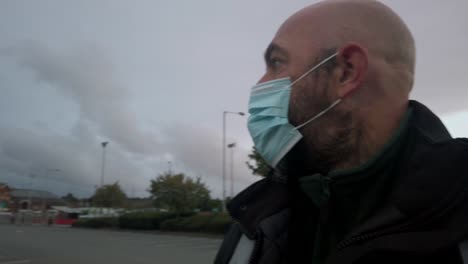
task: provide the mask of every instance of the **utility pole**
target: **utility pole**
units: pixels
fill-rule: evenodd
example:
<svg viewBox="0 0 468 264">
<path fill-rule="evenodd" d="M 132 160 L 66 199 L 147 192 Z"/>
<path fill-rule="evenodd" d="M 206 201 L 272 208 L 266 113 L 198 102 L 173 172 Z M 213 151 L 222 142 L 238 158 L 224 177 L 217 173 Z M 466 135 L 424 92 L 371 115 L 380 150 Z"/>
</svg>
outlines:
<svg viewBox="0 0 468 264">
<path fill-rule="evenodd" d="M 62 170 L 54 168 L 56 169 L 54 169 L 46 168 L 45 170 L 44 181 L 46 184 L 47 187 L 49 184 L 49 180 L 48 182 L 49 176 L 49 172 L 59 172 Z M 43 215 L 46 220 L 47 220 L 46 214 L 48 206 L 47 203 L 47 197 L 45 197 L 45 193 L 43 197 L 42 197 Z M 45 191 L 46 191 L 45 187 L 44 190 Z"/>
<path fill-rule="evenodd" d="M 226 183 L 225 185 L 226 179 L 226 168 L 225 170 L 226 150 L 226 115 L 229 114 L 233 114 L 241 116 L 245 116 L 245 113 L 241 112 L 237 112 L 223 111 L 222 124 L 222 153 L 222 211 L 225 212 L 226 210 Z"/>
<path fill-rule="evenodd" d="M 234 165 L 233 167 L 234 160 L 233 155 L 234 157 L 234 148 L 236 147 L 236 143 L 232 143 L 227 145 L 230 150 L 230 184 L 231 182 L 230 191 L 230 195 L 231 199 L 233 198 L 234 194 Z"/>
<path fill-rule="evenodd" d="M 35 176 L 36 178 L 36 175 L 31 173 L 29 176 L 31 178 L 30 187 L 28 193 L 28 209 L 31 210 L 32 208 L 32 194 L 33 180 Z"/>
<path fill-rule="evenodd" d="M 105 164 L 105 161 L 106 147 L 107 146 L 109 142 L 102 142 L 101 145 L 103 149 L 102 156 L 101 173 L 101 178 L 100 187 L 103 187 L 104 183 Z"/>
</svg>

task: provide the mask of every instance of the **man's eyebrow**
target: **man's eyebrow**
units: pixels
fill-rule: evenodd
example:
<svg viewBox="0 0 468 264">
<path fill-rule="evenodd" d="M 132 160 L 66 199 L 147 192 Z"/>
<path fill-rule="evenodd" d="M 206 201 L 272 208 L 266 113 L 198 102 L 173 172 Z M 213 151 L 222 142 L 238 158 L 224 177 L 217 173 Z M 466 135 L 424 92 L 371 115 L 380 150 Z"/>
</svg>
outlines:
<svg viewBox="0 0 468 264">
<path fill-rule="evenodd" d="M 282 54 L 287 55 L 287 51 L 283 48 L 274 43 L 270 43 L 265 52 L 264 55 L 265 62 L 268 64 L 270 62 L 272 53 L 275 52 L 284 53 Z"/>
</svg>

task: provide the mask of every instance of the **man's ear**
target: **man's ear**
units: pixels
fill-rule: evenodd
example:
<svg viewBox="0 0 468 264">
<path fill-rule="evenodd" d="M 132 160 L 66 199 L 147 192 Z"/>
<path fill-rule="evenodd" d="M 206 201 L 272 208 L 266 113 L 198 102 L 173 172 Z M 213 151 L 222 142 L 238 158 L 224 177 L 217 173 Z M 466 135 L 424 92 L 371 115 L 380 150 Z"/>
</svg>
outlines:
<svg viewBox="0 0 468 264">
<path fill-rule="evenodd" d="M 340 68 L 337 93 L 339 98 L 343 98 L 359 89 L 363 81 L 368 68 L 368 53 L 366 49 L 359 45 L 355 43 L 348 43 L 341 48 L 338 52 L 337 59 L 338 64 Z"/>
</svg>

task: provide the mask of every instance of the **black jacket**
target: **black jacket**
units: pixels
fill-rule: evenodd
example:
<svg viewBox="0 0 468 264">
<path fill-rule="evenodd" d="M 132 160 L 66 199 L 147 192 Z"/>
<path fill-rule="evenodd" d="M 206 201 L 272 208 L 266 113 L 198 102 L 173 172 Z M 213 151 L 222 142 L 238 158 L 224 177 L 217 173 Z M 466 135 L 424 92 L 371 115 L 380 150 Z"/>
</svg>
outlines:
<svg viewBox="0 0 468 264">
<path fill-rule="evenodd" d="M 410 105 L 414 111 L 409 126 L 410 145 L 406 146 L 400 172 L 396 177 L 396 184 L 392 186 L 388 204 L 376 211 L 373 217 L 364 222 L 336 246 L 327 263 L 454 263 L 463 263 L 464 243 L 468 236 L 468 139 L 453 139 L 437 116 L 420 103 L 411 100 Z M 302 214 L 302 211 L 294 211 L 294 201 L 297 197 L 283 180 L 273 177 L 259 181 L 242 192 L 227 206 L 234 222 L 227 234 L 215 260 L 215 264 L 225 264 L 229 263 L 242 235 L 255 242 L 249 257 L 249 263 L 310 263 L 309 256 L 314 247 L 312 239 L 299 239 L 302 226 L 296 224 L 293 216 Z M 308 222 L 312 224 L 319 216 L 313 206 L 303 212 Z"/>
</svg>

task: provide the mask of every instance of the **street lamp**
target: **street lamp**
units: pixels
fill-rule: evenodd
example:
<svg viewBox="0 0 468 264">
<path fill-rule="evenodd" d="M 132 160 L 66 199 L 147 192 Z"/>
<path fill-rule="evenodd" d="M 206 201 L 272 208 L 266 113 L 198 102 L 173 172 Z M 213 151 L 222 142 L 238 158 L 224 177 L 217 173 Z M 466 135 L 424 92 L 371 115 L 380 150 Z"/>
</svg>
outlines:
<svg viewBox="0 0 468 264">
<path fill-rule="evenodd" d="M 43 214 L 43 219 L 41 219 L 45 222 L 43 223 L 47 223 L 47 210 L 48 206 L 47 205 L 47 201 L 46 194 L 44 193 L 42 198 Z M 46 184 L 46 186 L 48 186 L 48 182 L 49 172 L 61 172 L 61 170 L 56 168 L 54 169 L 46 168 L 45 171 L 44 179 Z M 44 189 L 45 191 L 45 188 Z"/>
<path fill-rule="evenodd" d="M 171 175 L 172 175 L 172 162 L 170 161 L 168 161 L 168 174 Z"/>
<path fill-rule="evenodd" d="M 232 143 L 227 145 L 227 146 L 230 150 L 230 180 L 231 184 L 230 189 L 230 195 L 231 199 L 233 198 L 234 194 L 234 175 L 233 177 L 234 171 L 233 164 L 234 158 L 233 160 L 234 152 L 234 148 L 236 147 L 236 143 Z"/>
<path fill-rule="evenodd" d="M 46 168 L 45 171 L 45 178 L 46 180 L 49 176 L 49 172 L 61 172 L 61 170 L 59 169 L 54 169 Z"/>
<path fill-rule="evenodd" d="M 102 159 L 101 174 L 101 182 L 100 187 L 102 187 L 104 183 L 104 178 L 105 164 L 105 160 L 106 146 L 107 146 L 109 142 L 102 142 L 101 145 L 103 149 L 102 155 Z"/>
<path fill-rule="evenodd" d="M 61 170 L 59 169 L 54 169 L 46 168 L 45 171 L 44 177 L 44 181 L 47 187 L 48 187 L 49 183 L 48 185 L 49 181 L 48 183 L 49 173 L 52 172 L 61 172 Z M 45 188 L 44 189 L 45 191 Z"/>
<path fill-rule="evenodd" d="M 222 123 L 223 127 L 222 148 L 222 211 L 224 212 L 226 209 L 226 188 L 225 183 L 226 179 L 225 174 L 225 159 L 226 139 L 226 115 L 228 114 L 232 114 L 236 115 L 243 116 L 246 114 L 242 112 L 239 112 L 223 111 L 223 118 Z"/>
<path fill-rule="evenodd" d="M 28 209 L 31 210 L 32 206 L 32 195 L 33 181 L 36 176 L 36 175 L 31 173 L 30 175 L 29 173 L 29 177 L 31 178 L 30 184 L 30 188 L 28 192 Z"/>
</svg>

